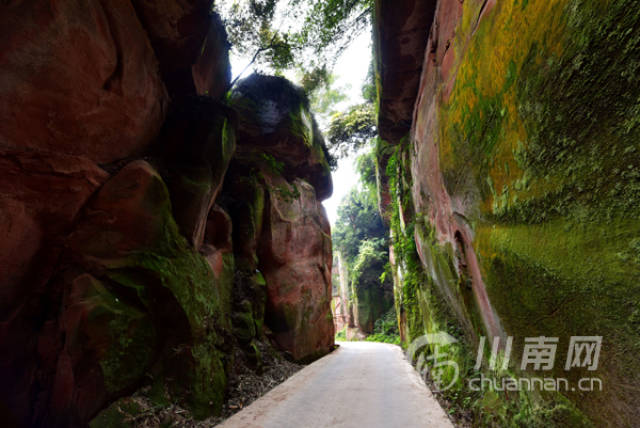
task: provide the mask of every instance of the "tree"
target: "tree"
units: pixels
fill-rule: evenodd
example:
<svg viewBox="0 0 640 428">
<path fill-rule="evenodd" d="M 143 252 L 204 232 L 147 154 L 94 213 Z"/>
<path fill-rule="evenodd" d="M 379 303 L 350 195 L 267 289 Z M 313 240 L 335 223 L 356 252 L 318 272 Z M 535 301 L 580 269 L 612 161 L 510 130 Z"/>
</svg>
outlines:
<svg viewBox="0 0 640 428">
<path fill-rule="evenodd" d="M 320 116 L 323 123 L 329 123 L 330 119 L 335 113 L 334 109 L 337 104 L 345 100 L 347 97 L 344 92 L 344 88 L 334 86 L 335 78 L 334 74 L 328 74 L 327 76 L 319 77 L 315 80 L 310 76 L 306 75 L 302 76 L 301 80 L 303 88 L 309 95 L 310 103 L 313 111 L 316 116 Z"/>
<path fill-rule="evenodd" d="M 351 107 L 344 112 L 337 113 L 332 117 L 327 134 L 330 149 L 332 153 L 339 157 L 343 157 L 347 156 L 349 152 L 356 151 L 369 143 L 371 139 L 377 135 L 376 119 L 374 110 L 371 102 L 357 105 Z"/>
<path fill-rule="evenodd" d="M 374 238 L 387 239 L 387 230 L 381 218 L 374 200 L 370 199 L 369 192 L 354 188 L 345 198 L 338 209 L 338 219 L 334 228 L 333 235 L 334 246 L 343 253 L 349 266 L 352 266 L 358 254 L 361 243 L 366 240 Z"/>
<path fill-rule="evenodd" d="M 368 193 L 368 196 L 374 205 L 378 203 L 378 192 L 377 185 L 375 151 L 372 148 L 371 150 L 359 156 L 356 161 L 356 169 L 359 175 L 361 183 Z"/>
<path fill-rule="evenodd" d="M 375 196 L 366 188 L 353 188 L 338 209 L 338 219 L 333 230 L 333 241 L 335 251 L 340 253 L 349 273 L 352 300 L 350 302 L 356 310 L 358 326 L 366 333 L 373 333 L 376 320 L 382 317 L 393 306 L 393 287 L 390 276 L 384 273 L 388 271 L 389 250 L 388 231 L 379 213 Z M 358 161 L 361 175 L 361 182 L 371 180 L 371 157 L 363 154 Z"/>
<path fill-rule="evenodd" d="M 214 6 L 223 19 L 232 47 L 232 52 L 243 57 L 252 58 L 250 64 L 261 70 L 281 74 L 284 70 L 299 69 L 311 79 L 320 78 L 320 82 L 326 83 L 327 72 L 332 66 L 334 61 L 353 39 L 370 26 L 372 6 L 372 0 L 218 0 Z M 313 89 L 320 87 L 316 83 Z"/>
<path fill-rule="evenodd" d="M 377 104 L 377 90 L 375 76 L 375 68 L 373 60 L 372 60 L 369 65 L 368 73 L 365 81 L 362 87 L 362 95 L 364 99 L 368 102 L 372 104 Z"/>
</svg>

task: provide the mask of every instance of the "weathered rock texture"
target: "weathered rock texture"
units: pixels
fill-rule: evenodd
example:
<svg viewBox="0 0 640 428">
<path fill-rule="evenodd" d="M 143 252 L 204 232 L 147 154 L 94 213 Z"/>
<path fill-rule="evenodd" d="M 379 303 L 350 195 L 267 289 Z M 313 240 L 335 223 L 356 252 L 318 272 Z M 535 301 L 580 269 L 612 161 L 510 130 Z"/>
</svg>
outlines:
<svg viewBox="0 0 640 428">
<path fill-rule="evenodd" d="M 98 1 L 84 2 L 65 1 L 58 3 L 6 3 L 2 5 L 1 29 L 2 68 L 0 72 L 0 119 L 4 125 L 0 131 L 0 142 L 6 147 L 83 156 L 95 162 L 105 163 L 142 153 L 156 135 L 162 125 L 168 100 L 165 85 L 158 72 L 158 63 L 144 28 L 139 22 L 134 8 L 128 0 L 108 5 Z"/>
<path fill-rule="evenodd" d="M 385 270 L 385 265 L 388 261 L 385 253 L 373 254 L 365 250 L 359 254 L 350 284 L 353 322 L 360 332 L 364 334 L 370 334 L 374 332 L 375 322 L 383 316 L 393 305 L 393 285 L 390 278 L 380 279 Z"/>
<path fill-rule="evenodd" d="M 380 92 L 378 121 L 380 137 L 386 141 L 396 142 L 406 136 L 410 129 L 414 103 L 420 80 L 420 72 L 423 65 L 424 51 L 435 8 L 436 0 L 402 0 L 391 2 L 377 1 L 375 9 L 377 25 L 374 29 L 376 44 L 381 47 L 380 54 L 376 56 L 377 67 L 377 80 L 384 91 Z"/>
<path fill-rule="evenodd" d="M 349 283 L 348 269 L 341 252 L 336 252 L 337 267 L 339 280 L 337 290 L 333 297 L 333 310 L 335 330 L 338 332 L 345 328 L 351 328 L 355 327 L 352 304 L 350 304 L 351 296 L 351 289 Z"/>
<path fill-rule="evenodd" d="M 633 78 L 640 55 L 639 14 L 630 1 L 590 2 L 567 0 L 549 2 L 517 1 L 441 1 L 433 9 L 435 16 L 424 53 L 419 88 L 416 92 L 410 132 L 403 138 L 394 133 L 396 117 L 406 117 L 401 107 L 384 110 L 385 100 L 405 100 L 392 85 L 381 84 L 380 134 L 387 139 L 378 152 L 387 212 L 395 238 L 392 251 L 395 274 L 397 311 L 403 336 L 407 343 L 422 333 L 446 329 L 454 319 L 464 333 L 460 335 L 473 349 L 479 336 L 498 337 L 515 336 L 511 367 L 518 373 L 525 337 L 544 336 L 559 337 L 554 370 L 543 374 L 532 370 L 518 375 L 567 377 L 571 383 L 582 377 L 599 377 L 604 383 L 603 391 L 547 394 L 529 418 L 545 425 L 584 426 L 587 418 L 599 425 L 631 426 L 638 417 L 640 378 L 638 374 L 640 285 L 639 242 L 640 172 L 637 111 L 640 88 Z M 579 368 L 563 370 L 571 336 L 604 336 L 597 372 Z M 404 60 L 396 59 L 394 45 L 383 38 L 377 45 L 381 72 L 406 69 Z M 509 400 L 505 393 L 487 393 L 479 405 L 491 410 L 491 400 Z M 379 34 L 394 34 L 384 16 L 377 22 Z M 406 38 L 421 42 L 420 35 L 398 35 L 395 44 L 410 43 Z M 426 2 L 405 2 L 403 16 Z"/>
<path fill-rule="evenodd" d="M 260 191 L 251 210 L 260 219 L 253 220 L 249 232 L 254 235 L 252 247 L 243 250 L 249 260 L 258 258 L 257 265 L 248 264 L 251 269 L 258 268 L 264 278 L 267 294 L 265 321 L 279 345 L 298 360 L 310 359 L 327 352 L 333 344 L 334 328 L 330 310 L 332 258 L 330 228 L 323 208 L 319 201 L 331 194 L 332 186 L 323 141 L 313 117 L 309 114 L 307 97 L 300 90 L 282 78 L 254 75 L 239 84 L 232 98 L 232 105 L 239 115 L 238 135 L 237 169 L 246 169 L 255 182 L 249 186 Z"/>
<path fill-rule="evenodd" d="M 242 152 L 235 161 L 237 116 L 247 128 L 265 114 L 259 107 L 247 118 L 224 102 L 230 84 L 226 37 L 219 18 L 209 15 L 210 0 L 55 2 L 4 2 L 0 8 L 0 213 L 0 418 L 11 426 L 85 426 L 103 407 L 149 382 L 200 417 L 218 412 L 223 399 L 234 346 L 258 359 L 255 340 L 265 340 L 265 332 L 295 358 L 306 359 L 329 351 L 334 341 L 329 308 L 331 253 L 328 224 L 319 200 L 331 194 L 331 181 L 322 143 L 304 96 L 299 94 L 294 108 L 284 114 L 297 120 L 278 128 L 277 136 L 256 134 L 250 143 L 241 133 Z M 267 172 L 265 159 L 245 155 L 249 152 L 262 153 L 261 144 L 268 141 L 280 147 L 273 155 L 288 167 Z M 290 83 L 281 83 L 293 93 L 299 93 Z M 254 171 L 265 171 L 259 180 Z"/>
<path fill-rule="evenodd" d="M 359 252 L 350 270 L 347 261 L 341 250 L 336 251 L 339 268 L 339 284 L 337 292 L 334 298 L 333 314 L 337 332 L 346 328 L 345 333 L 348 338 L 356 336 L 363 338 L 373 333 L 376 322 L 381 319 L 394 305 L 394 295 L 392 278 L 384 274 L 388 261 L 388 257 L 385 250 L 387 243 L 375 244 L 371 241 L 366 241 L 360 247 Z M 377 248 L 379 244 L 383 248 Z"/>
<path fill-rule="evenodd" d="M 260 246 L 260 268 L 264 275 L 267 288 L 266 322 L 281 347 L 289 351 L 295 360 L 314 357 L 319 353 L 326 353 L 333 343 L 334 328 L 330 310 L 332 253 L 331 248 L 330 228 L 324 209 L 316 198 L 313 186 L 300 178 L 291 183 L 281 180 L 268 180 L 269 198 L 267 202 L 268 210 L 265 214 L 265 227 Z"/>
</svg>

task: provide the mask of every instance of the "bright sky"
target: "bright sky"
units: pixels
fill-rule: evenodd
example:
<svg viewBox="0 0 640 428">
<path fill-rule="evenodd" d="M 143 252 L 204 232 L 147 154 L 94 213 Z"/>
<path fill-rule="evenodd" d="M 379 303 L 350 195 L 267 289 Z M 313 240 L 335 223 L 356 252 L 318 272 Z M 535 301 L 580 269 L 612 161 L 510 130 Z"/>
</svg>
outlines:
<svg viewBox="0 0 640 428">
<path fill-rule="evenodd" d="M 363 103 L 361 88 L 366 78 L 371 58 L 371 35 L 365 31 L 346 49 L 336 63 L 333 73 L 335 77 L 334 87 L 343 89 L 348 98 L 336 106 L 335 110 L 339 111 L 351 105 Z M 333 174 L 333 196 L 323 202 L 330 222 L 333 227 L 337 218 L 337 208 L 343 198 L 358 181 L 355 165 L 356 154 L 339 161 L 337 170 Z M 230 58 L 232 69 L 233 78 L 244 69 L 248 60 L 232 56 Z M 243 78 L 249 75 L 254 71 L 250 68 L 244 73 Z M 293 80 L 292 75 L 287 77 Z"/>
</svg>

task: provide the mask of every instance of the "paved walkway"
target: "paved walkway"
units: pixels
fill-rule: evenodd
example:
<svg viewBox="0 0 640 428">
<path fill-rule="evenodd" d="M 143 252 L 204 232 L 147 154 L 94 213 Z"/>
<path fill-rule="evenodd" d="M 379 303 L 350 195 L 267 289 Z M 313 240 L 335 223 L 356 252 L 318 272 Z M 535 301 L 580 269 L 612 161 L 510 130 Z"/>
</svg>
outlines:
<svg viewBox="0 0 640 428">
<path fill-rule="evenodd" d="M 369 342 L 341 342 L 338 350 L 306 367 L 240 412 L 225 421 L 219 428 L 299 428 L 342 427 L 364 428 L 393 427 L 403 428 L 424 427 L 453 427 L 444 411 L 412 367 L 406 360 L 400 348 L 393 345 Z"/>
</svg>

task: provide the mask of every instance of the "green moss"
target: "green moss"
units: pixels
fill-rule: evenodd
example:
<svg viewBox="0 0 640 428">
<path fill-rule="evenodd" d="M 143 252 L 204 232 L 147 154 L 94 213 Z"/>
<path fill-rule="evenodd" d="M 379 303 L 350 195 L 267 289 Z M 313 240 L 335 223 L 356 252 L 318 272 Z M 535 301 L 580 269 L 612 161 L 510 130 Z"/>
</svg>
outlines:
<svg viewBox="0 0 640 428">
<path fill-rule="evenodd" d="M 149 319 L 142 319 L 142 314 L 135 314 L 135 310 L 127 315 L 123 312 L 117 313 L 108 325 L 111 343 L 106 355 L 99 361 L 103 374 L 105 385 L 108 392 L 117 393 L 129 387 L 142 378 L 151 361 L 155 345 L 156 333 Z"/>
<path fill-rule="evenodd" d="M 463 277 L 459 277 L 452 263 L 455 259 L 454 250 L 450 246 L 443 246 L 435 239 L 435 232 L 423 215 L 414 213 L 409 192 L 411 179 L 403 148 L 397 148 L 388 160 L 386 172 L 392 197 L 391 210 L 389 217 L 396 263 L 392 268 L 396 309 L 404 347 L 425 333 L 445 332 L 458 339 L 457 343 L 438 347 L 438 352 L 457 364 L 460 370 L 457 382 L 443 394 L 452 405 L 451 411 L 471 412 L 474 416 L 474 424 L 480 426 L 588 426 L 588 420 L 569 400 L 558 394 L 550 394 L 544 397 L 528 392 L 523 392 L 515 396 L 499 391 L 488 391 L 478 392 L 469 389 L 467 381 L 481 373 L 474 369 L 476 353 L 476 335 L 483 334 L 483 327 L 474 298 Z M 440 373 L 443 383 L 453 380 L 455 373 L 450 367 Z M 424 357 L 432 355 L 436 346 L 428 345 L 422 351 Z M 419 243 L 423 252 L 421 261 L 417 251 L 416 239 Z M 485 376 L 495 375 L 483 369 Z M 513 274 L 502 279 L 517 277 Z M 510 284 L 505 281 L 505 289 Z"/>
<path fill-rule="evenodd" d="M 220 305 L 219 303 L 220 311 L 224 314 L 229 314 L 232 310 L 232 298 L 234 278 L 236 270 L 235 255 L 231 252 L 227 252 L 222 254 L 223 266 L 221 273 L 215 278 L 214 283 L 218 290 L 217 294 L 220 300 Z"/>
<path fill-rule="evenodd" d="M 196 363 L 190 380 L 191 396 L 189 400 L 190 407 L 196 419 L 202 419 L 214 413 L 218 413 L 222 406 L 227 380 L 223 362 L 224 356 L 222 352 L 215 349 L 213 340 L 203 340 L 192 347 L 191 353 Z"/>
<path fill-rule="evenodd" d="M 636 356 L 640 349 L 637 326 L 633 321 L 635 312 L 640 305 L 640 265 L 633 266 L 618 255 L 621 244 L 630 241 L 629 236 L 638 236 L 640 226 L 630 219 L 621 219 L 614 223 L 576 225 L 568 230 L 566 221 L 558 220 L 544 224 L 481 229 L 478 235 L 478 245 L 482 255 L 481 259 L 491 301 L 500 313 L 508 331 L 516 331 L 524 337 L 554 334 L 567 344 L 570 336 L 581 334 L 603 335 L 603 350 L 597 374 L 607 386 L 606 396 L 597 392 L 584 397 L 570 391 L 567 396 L 579 403 L 589 399 L 596 404 L 612 396 L 624 401 L 626 395 L 624 389 L 618 387 L 619 382 L 632 383 L 639 382 Z M 558 366 L 556 375 L 575 380 L 580 376 L 588 376 L 587 371 L 573 370 L 567 374 Z M 566 359 L 566 349 L 558 349 L 557 362 Z"/>
<path fill-rule="evenodd" d="M 257 336 L 256 327 L 256 323 L 253 316 L 253 310 L 251 302 L 247 300 L 241 302 L 240 306 L 233 314 L 233 321 L 232 319 L 234 336 L 243 342 L 248 343 Z"/>
<path fill-rule="evenodd" d="M 223 344 L 222 333 L 230 328 L 228 318 L 225 314 L 230 284 L 216 284 L 217 281 L 230 279 L 223 277 L 216 279 L 206 260 L 191 248 L 173 220 L 167 190 L 158 177 L 159 193 L 154 211 L 162 225 L 161 233 L 154 245 L 131 253 L 124 259 L 110 263 L 105 275 L 120 286 L 133 289 L 142 303 L 152 315 L 156 309 L 153 300 L 155 286 L 166 290 L 174 301 L 176 311 L 180 311 L 185 317 L 189 330 L 183 339 L 188 345 L 182 368 L 184 376 L 172 383 L 174 392 L 191 407 L 196 417 L 204 417 L 220 410 L 226 380 L 222 353 L 218 350 Z M 126 330 L 125 319 L 121 317 L 110 325 L 114 337 L 119 336 L 119 346 L 101 362 L 107 385 L 112 384 L 116 386 L 141 370 L 140 359 L 153 354 L 149 352 L 132 352 L 134 346 L 145 338 Z M 155 314 L 159 317 L 166 317 L 166 314 Z M 167 363 L 166 368 L 170 368 L 173 364 Z"/>
<path fill-rule="evenodd" d="M 133 261 L 133 265 L 144 270 L 158 279 L 161 285 L 169 289 L 187 318 L 190 326 L 193 343 L 191 350 L 193 361 L 190 383 L 192 394 L 188 399 L 195 417 L 204 417 L 221 408 L 226 376 L 219 352 L 215 348 L 223 342 L 216 332 L 228 327 L 228 321 L 221 310 L 221 300 L 217 287 L 213 286 L 214 277 L 206 261 L 199 255 L 188 249 L 181 236 L 174 235 L 178 249 L 173 257 L 160 257 L 154 253 L 138 254 Z"/>
<path fill-rule="evenodd" d="M 117 428 L 134 427 L 133 419 L 141 410 L 139 405 L 134 402 L 131 398 L 124 398 L 115 402 L 98 414 L 89 424 L 89 428 Z"/>
<path fill-rule="evenodd" d="M 310 147 L 314 145 L 314 137 L 313 120 L 307 107 L 302 103 L 295 109 L 292 109 L 289 118 L 291 124 L 290 128 L 292 133 L 300 138 L 304 143 L 306 145 Z"/>
<path fill-rule="evenodd" d="M 571 217 L 580 214 L 587 217 L 605 219 L 624 213 L 632 216 L 640 202 L 640 159 L 637 154 L 640 131 L 637 118 L 640 111 L 640 89 L 631 83 L 640 66 L 639 62 L 630 59 L 640 56 L 640 37 L 632 30 L 640 21 L 640 15 L 635 8 L 631 14 L 632 1 L 615 1 L 606 3 L 573 1 L 566 4 L 564 14 L 566 29 L 561 53 L 552 52 L 542 43 L 533 43 L 522 65 L 518 85 L 519 112 L 527 131 L 528 139 L 521 151 L 520 162 L 533 179 L 533 187 L 546 188 L 545 183 L 559 183 L 559 189 L 536 197 L 525 212 L 517 216 L 507 210 L 506 218 L 533 222 L 560 216 Z"/>
<path fill-rule="evenodd" d="M 268 166 L 270 171 L 274 174 L 278 175 L 282 175 L 284 168 L 284 163 L 276 160 L 274 156 L 267 153 L 261 153 L 260 156 L 265 161 Z"/>
<path fill-rule="evenodd" d="M 481 261 L 483 278 L 494 306 L 508 333 L 521 337 L 541 335 L 567 337 L 578 334 L 606 334 L 607 361 L 598 372 L 611 385 L 606 394 L 567 394 L 595 422 L 629 424 L 629 415 L 615 411 L 622 401 L 629 409 L 637 405 L 617 384 L 639 385 L 638 365 L 631 356 L 638 353 L 636 312 L 640 298 L 638 262 L 639 225 L 636 212 L 640 203 L 640 120 L 640 88 L 633 83 L 640 66 L 640 37 L 635 30 L 640 23 L 640 13 L 631 0 L 594 1 L 568 0 L 553 2 L 499 1 L 489 14 L 485 14 L 476 29 L 480 4 L 467 1 L 452 49 L 455 53 L 455 82 L 451 95 L 440 102 L 436 129 L 429 130 L 439 146 L 439 161 L 450 197 L 467 199 L 465 214 L 476 233 L 474 245 Z M 418 219 L 416 226 L 427 266 L 456 313 L 471 324 L 474 331 L 481 332 L 473 309 L 464 295 L 464 279 L 451 276 L 446 264 L 453 259 L 450 249 L 434 247 L 428 229 Z M 558 415 L 566 411 L 565 404 L 553 407 Z"/>
<path fill-rule="evenodd" d="M 85 304 L 90 303 L 89 322 L 95 325 L 106 325 L 108 332 L 108 346 L 104 355 L 99 361 L 103 374 L 106 388 L 109 393 L 117 393 L 129 387 L 142 378 L 150 363 L 156 343 L 156 332 L 149 316 L 135 307 L 119 299 L 100 282 L 92 278 L 87 293 L 84 299 Z"/>
</svg>

